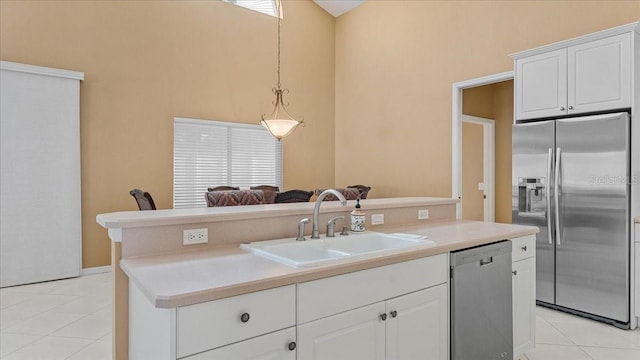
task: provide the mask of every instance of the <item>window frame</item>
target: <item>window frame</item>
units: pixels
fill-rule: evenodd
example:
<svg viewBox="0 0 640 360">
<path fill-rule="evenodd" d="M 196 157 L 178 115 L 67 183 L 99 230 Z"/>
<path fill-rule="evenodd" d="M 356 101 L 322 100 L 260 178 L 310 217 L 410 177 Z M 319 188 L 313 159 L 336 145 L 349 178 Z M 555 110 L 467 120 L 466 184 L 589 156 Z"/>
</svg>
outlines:
<svg viewBox="0 0 640 360">
<path fill-rule="evenodd" d="M 274 185 L 283 188 L 283 152 L 282 143 L 278 141 L 262 125 L 221 121 L 174 117 L 173 126 L 173 209 L 206 207 L 205 195 L 207 188 L 222 185 L 239 186 L 243 188 L 260 185 Z M 273 164 L 273 174 L 268 174 L 270 164 L 254 174 L 248 170 L 256 167 L 237 167 L 241 164 L 255 163 L 266 158 L 268 162 Z M 225 164 L 221 171 L 226 174 L 215 179 L 215 174 L 207 180 L 207 173 L 211 174 L 211 166 L 215 166 L 216 162 Z M 204 140 L 185 146 L 186 135 Z M 218 151 L 225 151 L 220 157 L 208 146 L 212 144 L 219 146 Z M 195 151 L 195 160 L 184 160 L 185 154 Z M 265 176 L 254 183 L 246 179 L 253 177 Z M 253 145 L 247 143 L 247 139 L 253 139 L 260 142 Z M 273 176 L 274 183 L 264 178 Z M 261 153 L 272 151 L 274 155 Z M 209 128 L 205 133 L 202 127 Z M 268 142 L 268 149 L 263 146 Z M 218 181 L 225 177 L 225 181 Z"/>
</svg>

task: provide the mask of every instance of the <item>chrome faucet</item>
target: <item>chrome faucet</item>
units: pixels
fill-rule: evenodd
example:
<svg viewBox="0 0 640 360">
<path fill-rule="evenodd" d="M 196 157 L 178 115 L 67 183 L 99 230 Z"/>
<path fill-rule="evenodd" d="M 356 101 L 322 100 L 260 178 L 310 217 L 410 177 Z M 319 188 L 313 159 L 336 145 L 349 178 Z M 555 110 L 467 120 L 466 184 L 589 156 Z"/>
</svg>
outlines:
<svg viewBox="0 0 640 360">
<path fill-rule="evenodd" d="M 321 205 L 324 198 L 330 194 L 334 195 L 338 198 L 343 206 L 347 206 L 347 201 L 341 193 L 336 190 L 332 189 L 327 189 L 320 194 L 317 199 L 315 203 L 313 215 L 312 232 L 311 239 L 319 239 L 319 210 Z"/>
</svg>

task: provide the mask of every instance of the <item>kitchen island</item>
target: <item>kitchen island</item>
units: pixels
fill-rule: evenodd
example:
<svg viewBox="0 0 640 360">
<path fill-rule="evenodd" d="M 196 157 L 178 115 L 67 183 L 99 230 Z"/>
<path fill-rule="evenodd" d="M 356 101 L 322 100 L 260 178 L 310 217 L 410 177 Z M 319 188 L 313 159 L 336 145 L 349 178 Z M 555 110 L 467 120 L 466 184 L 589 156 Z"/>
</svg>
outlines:
<svg viewBox="0 0 640 360">
<path fill-rule="evenodd" d="M 368 199 L 361 203 L 370 214 L 384 213 L 385 223 L 367 229 L 388 233 L 403 233 L 427 236 L 433 243 L 381 253 L 371 257 L 340 261 L 315 267 L 297 268 L 287 266 L 239 249 L 238 243 L 294 236 L 298 219 L 310 213 L 312 204 L 291 204 L 282 208 L 267 205 L 225 209 L 195 209 L 191 211 L 130 212 L 99 215 L 98 222 L 107 228 L 114 243 L 118 267 L 115 272 L 115 310 L 114 342 L 118 359 L 153 354 L 154 358 L 174 359 L 191 356 L 195 359 L 208 359 L 240 356 L 249 350 L 284 351 L 294 358 L 312 357 L 308 343 L 318 341 L 331 327 L 351 321 L 355 324 L 369 324 L 374 334 L 384 340 L 371 342 L 372 355 L 383 352 L 400 354 L 415 347 L 404 334 L 404 346 L 383 341 L 399 334 L 394 321 L 385 322 L 387 316 L 407 321 L 399 309 L 406 302 L 428 310 L 422 315 L 439 319 L 407 325 L 431 324 L 431 328 L 421 329 L 435 336 L 419 336 L 443 359 L 448 359 L 448 252 L 512 238 L 514 270 L 524 282 L 517 282 L 514 274 L 514 319 L 528 319 L 526 326 L 514 325 L 516 340 L 519 328 L 529 339 L 526 346 L 518 350 L 518 339 L 514 346 L 518 352 L 533 345 L 533 320 L 535 272 L 535 227 L 455 220 L 455 200 L 436 198 L 401 198 L 397 199 Z M 182 246 L 182 230 L 206 225 L 211 235 L 207 244 Z M 320 216 L 323 224 L 329 216 L 346 215 L 352 207 L 343 208 L 337 203 L 327 203 Z M 235 318 L 240 309 L 251 308 L 253 303 L 255 315 Z M 418 210 L 429 210 L 429 219 L 417 220 Z M 326 339 L 328 348 L 335 348 L 337 340 Z M 518 309 L 519 298 L 525 299 L 525 309 Z M 369 319 L 374 312 L 376 322 Z"/>
</svg>

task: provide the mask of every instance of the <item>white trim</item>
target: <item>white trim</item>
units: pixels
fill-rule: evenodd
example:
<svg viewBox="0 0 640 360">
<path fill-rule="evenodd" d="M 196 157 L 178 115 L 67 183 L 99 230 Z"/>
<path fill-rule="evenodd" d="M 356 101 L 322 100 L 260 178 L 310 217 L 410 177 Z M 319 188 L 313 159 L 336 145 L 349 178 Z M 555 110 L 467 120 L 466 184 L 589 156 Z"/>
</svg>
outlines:
<svg viewBox="0 0 640 360">
<path fill-rule="evenodd" d="M 81 269 L 80 276 L 85 276 L 112 272 L 112 266 L 110 265 L 106 265 L 108 266 L 104 266 L 85 268 Z"/>
<path fill-rule="evenodd" d="M 571 39 L 558 42 L 519 52 L 508 55 L 515 60 L 531 56 L 540 54 L 565 48 L 613 36 L 636 31 L 640 35 L 640 21 L 589 34 Z"/>
<path fill-rule="evenodd" d="M 84 80 L 84 73 L 75 71 L 45 67 L 25 64 L 11 62 L 5 61 L 0 61 L 0 69 L 4 70 L 28 73 L 51 76 L 65 78 L 80 80 Z"/>
<path fill-rule="evenodd" d="M 452 86 L 452 198 L 459 199 L 461 192 L 460 185 L 461 163 L 461 139 L 462 93 L 464 89 L 491 84 L 514 79 L 514 71 L 508 71 L 501 73 L 478 78 L 455 83 Z M 457 218 L 461 218 L 461 207 L 458 202 L 456 213 Z"/>
<path fill-rule="evenodd" d="M 495 121 L 491 119 L 487 119 L 463 114 L 461 117 L 462 122 L 474 123 L 483 126 L 483 181 L 485 185 L 485 189 L 484 192 L 485 198 L 483 202 L 484 206 L 484 221 L 491 222 L 495 222 Z M 459 181 L 463 181 L 461 176 Z M 460 204 L 462 204 L 463 200 L 462 198 Z"/>
</svg>

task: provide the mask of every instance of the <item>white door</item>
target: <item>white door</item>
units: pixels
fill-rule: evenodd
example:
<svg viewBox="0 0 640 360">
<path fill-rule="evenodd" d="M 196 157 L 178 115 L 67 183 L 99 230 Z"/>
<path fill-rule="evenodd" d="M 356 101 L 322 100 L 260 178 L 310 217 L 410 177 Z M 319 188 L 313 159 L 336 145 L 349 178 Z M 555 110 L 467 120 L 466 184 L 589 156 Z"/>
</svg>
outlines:
<svg viewBox="0 0 640 360">
<path fill-rule="evenodd" d="M 446 360 L 448 356 L 448 315 L 447 311 L 448 300 L 446 284 L 436 286 L 387 301 L 387 351 L 387 360 L 419 359 L 430 360 Z"/>
<path fill-rule="evenodd" d="M 385 360 L 385 320 L 381 320 L 381 315 L 385 314 L 385 305 L 383 301 L 374 304 L 297 326 L 298 360 L 352 360 L 356 359 Z"/>
<path fill-rule="evenodd" d="M 516 97 L 515 101 L 516 113 L 516 119 L 527 119 L 559 116 L 567 113 L 567 49 L 558 50 L 520 59 L 516 61 L 515 89 Z"/>
<path fill-rule="evenodd" d="M 81 73 L 6 62 L 2 62 L 0 80 L 0 208 L 0 287 L 10 286 L 79 276 L 81 265 L 81 214 L 79 102 Z"/>
<path fill-rule="evenodd" d="M 568 52 L 568 106 L 569 113 L 579 113 L 603 110 L 618 109 L 631 107 L 631 33 L 619 35 L 575 46 L 569 47 Z"/>
<path fill-rule="evenodd" d="M 237 360 L 296 360 L 296 334 L 295 327 L 286 329 L 240 342 L 188 357 L 189 360 L 228 360 L 232 359 Z"/>
<path fill-rule="evenodd" d="M 461 202 L 461 219 L 491 222 L 495 221 L 495 120 L 466 115 L 462 115 L 461 177 L 460 178 L 459 191 Z"/>
<path fill-rule="evenodd" d="M 536 280 L 535 267 L 535 258 L 532 257 L 512 263 L 513 274 L 512 279 L 513 308 L 514 356 L 516 359 L 526 351 L 533 348 L 535 343 L 535 284 Z"/>
</svg>

